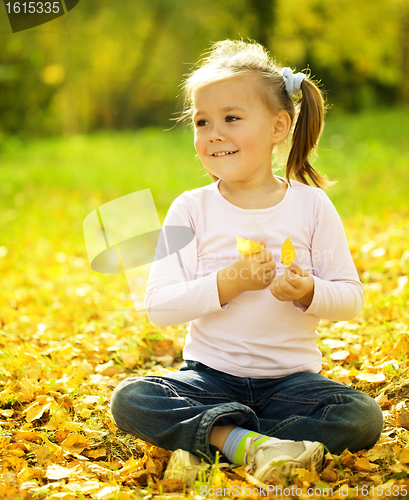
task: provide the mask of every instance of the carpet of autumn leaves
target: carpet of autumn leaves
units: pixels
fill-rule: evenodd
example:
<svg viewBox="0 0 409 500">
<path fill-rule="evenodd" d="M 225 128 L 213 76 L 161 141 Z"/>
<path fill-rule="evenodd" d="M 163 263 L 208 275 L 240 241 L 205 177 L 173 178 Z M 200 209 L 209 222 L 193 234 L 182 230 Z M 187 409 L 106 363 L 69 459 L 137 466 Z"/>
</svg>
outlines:
<svg viewBox="0 0 409 500">
<path fill-rule="evenodd" d="M 256 497 L 264 486 L 242 470 L 216 465 L 201 468 L 200 481 L 193 485 L 174 480 L 163 481 L 163 475 L 170 453 L 117 430 L 109 409 L 110 395 L 120 381 L 132 375 L 164 374 L 181 366 L 181 353 L 186 325 L 165 328 L 152 325 L 144 312 L 135 312 L 124 275 L 100 275 L 90 269 L 84 247 L 40 237 L 27 226 L 16 249 L 0 247 L 0 271 L 2 286 L 0 301 L 0 498 L 5 500 L 41 498 L 66 500 L 77 499 L 109 500 L 114 499 L 200 497 L 200 485 L 229 488 L 235 485 L 248 488 L 245 497 Z M 319 344 L 324 356 L 323 374 L 357 388 L 375 397 L 384 411 L 385 425 L 382 437 L 373 449 L 352 454 L 347 450 L 340 456 L 327 455 L 322 473 L 298 469 L 288 476 L 274 475 L 269 483 L 277 486 L 278 497 L 281 488 L 294 486 L 292 498 L 395 498 L 409 496 L 409 378 L 407 374 L 409 350 L 408 272 L 409 268 L 409 217 L 395 215 L 384 220 L 367 218 L 346 221 L 345 225 L 352 254 L 365 287 L 366 303 L 361 313 L 351 322 L 321 322 Z M 147 277 L 141 270 L 141 295 Z"/>
</svg>

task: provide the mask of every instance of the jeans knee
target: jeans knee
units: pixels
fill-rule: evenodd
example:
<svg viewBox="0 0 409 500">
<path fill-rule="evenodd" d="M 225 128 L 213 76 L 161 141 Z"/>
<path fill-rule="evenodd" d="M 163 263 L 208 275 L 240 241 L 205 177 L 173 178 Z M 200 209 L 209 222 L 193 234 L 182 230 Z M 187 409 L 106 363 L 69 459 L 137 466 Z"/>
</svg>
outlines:
<svg viewBox="0 0 409 500">
<path fill-rule="evenodd" d="M 360 393 L 359 397 L 356 398 L 352 408 L 350 424 L 351 428 L 350 431 L 353 438 L 353 445 L 349 446 L 350 451 L 358 451 L 362 449 L 368 449 L 374 446 L 380 437 L 383 427 L 383 416 L 381 408 L 375 400 L 366 394 Z"/>
<path fill-rule="evenodd" d="M 120 430 L 136 435 L 142 438 L 142 433 L 144 433 L 151 423 L 152 419 L 157 418 L 157 414 L 165 409 L 164 400 L 168 399 L 168 395 L 169 391 L 160 378 L 154 377 L 131 377 L 121 382 L 114 391 L 110 403 L 110 408 L 116 424 Z"/>
<path fill-rule="evenodd" d="M 143 380 L 135 377 L 136 378 L 130 378 L 123 381 L 116 387 L 111 397 L 110 406 L 111 412 L 118 428 L 127 432 L 128 431 L 127 426 L 125 423 L 129 418 L 130 414 L 134 413 L 138 406 L 138 394 L 139 392 L 138 387 Z"/>
<path fill-rule="evenodd" d="M 110 405 L 110 409 L 116 423 L 118 426 L 118 420 L 120 417 L 121 413 L 123 413 L 127 398 L 124 397 L 124 393 L 123 388 L 126 381 L 122 381 L 115 389 L 111 397 Z"/>
</svg>

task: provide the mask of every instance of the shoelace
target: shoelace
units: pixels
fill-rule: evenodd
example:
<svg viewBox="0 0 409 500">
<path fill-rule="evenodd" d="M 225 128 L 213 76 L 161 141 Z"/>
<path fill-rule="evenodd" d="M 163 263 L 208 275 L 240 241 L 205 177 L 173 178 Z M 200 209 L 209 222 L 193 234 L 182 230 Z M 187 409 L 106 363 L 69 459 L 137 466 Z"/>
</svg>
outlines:
<svg viewBox="0 0 409 500">
<path fill-rule="evenodd" d="M 246 441 L 245 452 L 245 460 L 248 460 L 248 463 L 244 470 L 247 472 L 252 473 L 255 467 L 255 457 L 256 449 L 254 445 L 254 439 L 249 437 Z"/>
</svg>

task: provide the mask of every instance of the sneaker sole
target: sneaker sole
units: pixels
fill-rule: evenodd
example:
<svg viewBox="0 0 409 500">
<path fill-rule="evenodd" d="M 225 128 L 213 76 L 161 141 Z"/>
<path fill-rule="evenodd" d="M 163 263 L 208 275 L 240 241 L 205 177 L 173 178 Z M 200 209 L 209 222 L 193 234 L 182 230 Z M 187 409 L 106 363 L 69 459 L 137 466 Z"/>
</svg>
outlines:
<svg viewBox="0 0 409 500">
<path fill-rule="evenodd" d="M 168 465 L 163 478 L 165 480 L 174 479 L 185 482 L 188 481 L 194 482 L 197 476 L 199 468 L 197 467 L 201 464 L 201 460 L 196 456 L 184 450 L 179 449 L 172 452 Z"/>
<path fill-rule="evenodd" d="M 263 482 L 267 481 L 273 471 L 277 471 L 283 474 L 289 474 L 293 468 L 300 468 L 311 469 L 312 465 L 315 465 L 317 472 L 321 471 L 323 463 L 324 451 L 322 444 L 318 444 L 312 454 L 310 450 L 307 450 L 295 460 L 287 456 L 277 457 L 273 463 L 276 462 L 285 461 L 286 463 L 281 466 L 267 465 L 258 471 L 254 476 L 257 479 Z"/>
</svg>

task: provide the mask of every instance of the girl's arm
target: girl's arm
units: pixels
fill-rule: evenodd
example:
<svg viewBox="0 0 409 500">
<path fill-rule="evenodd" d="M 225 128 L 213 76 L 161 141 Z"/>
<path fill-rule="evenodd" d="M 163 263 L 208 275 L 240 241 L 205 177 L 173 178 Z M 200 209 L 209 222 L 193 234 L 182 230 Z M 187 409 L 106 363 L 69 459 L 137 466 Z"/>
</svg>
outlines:
<svg viewBox="0 0 409 500">
<path fill-rule="evenodd" d="M 172 204 L 165 219 L 156 251 L 155 259 L 151 267 L 145 295 L 145 309 L 151 321 L 158 326 L 170 326 L 185 323 L 208 314 L 219 312 L 227 308 L 229 303 L 221 305 L 219 298 L 217 278 L 217 270 L 205 276 L 201 273 L 201 264 L 198 258 L 197 243 L 197 222 L 198 216 L 187 195 L 182 194 Z M 190 228 L 192 237 L 189 242 L 178 236 L 180 228 L 180 235 Z"/>
<path fill-rule="evenodd" d="M 360 280 L 351 255 L 342 223 L 334 206 L 326 194 L 319 189 L 315 201 L 314 212 L 313 231 L 311 251 L 314 285 L 314 291 L 311 304 L 307 307 L 296 301 L 292 301 L 294 305 L 301 310 L 325 319 L 335 321 L 353 319 L 360 311 L 364 302 L 363 286 Z"/>
</svg>

